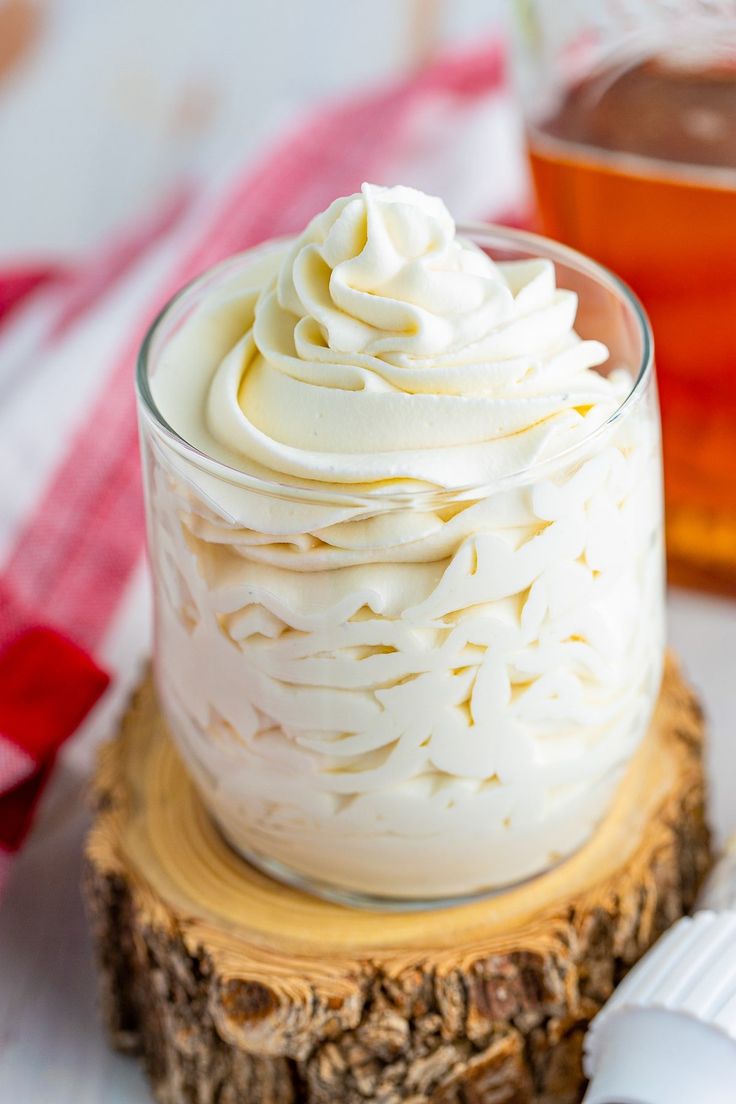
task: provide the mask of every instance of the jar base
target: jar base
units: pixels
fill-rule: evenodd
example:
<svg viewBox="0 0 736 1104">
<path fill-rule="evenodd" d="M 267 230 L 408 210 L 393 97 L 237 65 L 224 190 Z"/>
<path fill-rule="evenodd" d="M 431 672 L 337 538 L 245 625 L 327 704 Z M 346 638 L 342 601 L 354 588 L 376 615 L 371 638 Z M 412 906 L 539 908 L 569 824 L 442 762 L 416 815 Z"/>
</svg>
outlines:
<svg viewBox="0 0 736 1104">
<path fill-rule="evenodd" d="M 439 910 L 457 907 L 495 898 L 529 884 L 545 876 L 571 858 L 579 848 L 535 874 L 501 886 L 473 891 L 466 894 L 446 895 L 435 897 L 393 897 L 342 888 L 331 883 L 302 874 L 278 860 L 264 856 L 235 842 L 215 816 L 210 812 L 210 819 L 225 843 L 237 856 L 262 873 L 280 883 L 326 901 L 357 910 L 405 913 Z"/>
</svg>

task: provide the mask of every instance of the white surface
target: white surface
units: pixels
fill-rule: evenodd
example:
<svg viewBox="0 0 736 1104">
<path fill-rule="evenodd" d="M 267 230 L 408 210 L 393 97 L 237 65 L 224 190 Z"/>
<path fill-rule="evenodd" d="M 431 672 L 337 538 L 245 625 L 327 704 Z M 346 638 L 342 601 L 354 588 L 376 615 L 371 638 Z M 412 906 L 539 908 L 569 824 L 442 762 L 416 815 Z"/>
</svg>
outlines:
<svg viewBox="0 0 736 1104">
<path fill-rule="evenodd" d="M 736 829 L 736 803 L 734 799 L 736 783 L 736 602 L 721 598 L 672 589 L 669 603 L 669 639 L 682 661 L 686 675 L 700 696 L 705 709 L 710 738 L 707 748 L 711 819 L 720 846 Z"/>
<path fill-rule="evenodd" d="M 0 1101 L 26 1104 L 149 1104 L 151 1097 L 136 1062 L 113 1054 L 107 1047 L 95 1012 L 95 989 L 90 947 L 79 892 L 81 843 L 88 822 L 84 795 L 93 742 L 109 731 L 126 686 L 124 681 L 105 707 L 105 715 L 96 717 L 66 748 L 28 844 L 12 868 L 0 922 Z M 688 676 L 701 693 L 710 722 L 709 762 L 713 796 L 712 811 L 719 840 L 736 829 L 736 807 L 732 798 L 736 776 L 736 742 L 733 729 L 734 661 L 736 654 L 736 603 L 674 590 L 670 598 L 670 640 L 681 656 Z M 148 620 L 147 590 L 141 577 L 132 587 L 135 595 L 124 623 L 114 628 L 104 657 L 112 664 L 140 652 L 139 641 L 145 639 Z"/>
<path fill-rule="evenodd" d="M 94 0 L 35 0 L 41 12 L 41 34 L 32 52 L 0 88 L 0 256 L 62 257 L 95 245 L 115 228 L 151 209 L 181 175 L 207 176 L 244 161 L 293 113 L 307 110 L 312 102 L 400 74 L 423 54 L 435 35 L 445 44 L 482 38 L 493 31 L 505 0 L 399 0 L 354 3 L 343 0 L 130 0 L 104 4 Z"/>
</svg>

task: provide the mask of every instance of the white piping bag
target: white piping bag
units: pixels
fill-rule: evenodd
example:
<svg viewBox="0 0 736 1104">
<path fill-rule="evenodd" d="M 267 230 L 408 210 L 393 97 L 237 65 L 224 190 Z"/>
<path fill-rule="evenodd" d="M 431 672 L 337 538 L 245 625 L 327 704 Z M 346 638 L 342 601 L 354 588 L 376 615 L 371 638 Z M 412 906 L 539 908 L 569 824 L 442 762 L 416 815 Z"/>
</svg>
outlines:
<svg viewBox="0 0 736 1104">
<path fill-rule="evenodd" d="M 678 921 L 629 973 L 591 1025 L 585 1040 L 584 1065 L 590 1084 L 583 1104 L 733 1104 L 736 1100 L 736 841 L 734 837 L 701 893 L 696 914 Z"/>
</svg>

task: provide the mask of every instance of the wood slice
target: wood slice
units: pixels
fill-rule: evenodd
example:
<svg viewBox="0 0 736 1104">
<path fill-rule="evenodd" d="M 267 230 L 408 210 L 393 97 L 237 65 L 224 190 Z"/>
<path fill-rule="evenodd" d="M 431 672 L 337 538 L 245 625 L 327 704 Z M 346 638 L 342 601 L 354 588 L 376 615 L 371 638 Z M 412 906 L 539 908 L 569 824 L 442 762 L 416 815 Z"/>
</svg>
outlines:
<svg viewBox="0 0 736 1104">
<path fill-rule="evenodd" d="M 552 872 L 498 896 L 458 907 L 420 913 L 357 912 L 306 895 L 268 879 L 233 853 L 213 827 L 167 735 L 149 679 L 138 689 L 116 739 L 101 755 L 95 786 L 96 819 L 87 843 L 86 896 L 99 959 L 104 1012 L 114 1045 L 143 1055 L 156 1097 L 163 1104 L 290 1104 L 294 1102 L 480 1104 L 566 1104 L 581 1099 L 581 1042 L 586 1025 L 624 973 L 669 925 L 691 908 L 710 859 L 702 763 L 702 717 L 696 701 L 670 660 L 652 726 L 618 793 L 614 806 L 589 844 Z"/>
</svg>

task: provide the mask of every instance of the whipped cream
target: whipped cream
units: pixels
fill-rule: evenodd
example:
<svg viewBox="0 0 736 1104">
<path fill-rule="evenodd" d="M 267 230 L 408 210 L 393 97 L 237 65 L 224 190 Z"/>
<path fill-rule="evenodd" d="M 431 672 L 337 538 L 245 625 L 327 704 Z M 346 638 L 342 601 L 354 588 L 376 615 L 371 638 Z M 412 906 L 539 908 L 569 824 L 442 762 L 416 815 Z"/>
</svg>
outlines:
<svg viewBox="0 0 736 1104">
<path fill-rule="evenodd" d="M 662 651 L 662 517 L 657 409 L 647 397 L 621 418 L 610 420 L 632 387 L 630 373 L 594 371 L 609 359 L 605 345 L 575 335 L 576 295 L 556 287 L 554 266 L 546 258 L 499 263 L 459 236 L 442 202 L 410 189 L 364 186 L 361 194 L 337 200 L 294 241 L 270 245 L 229 263 L 207 286 L 163 349 L 150 379 L 154 402 L 176 433 L 228 470 L 185 453 L 144 421 L 152 559 L 156 589 L 156 678 L 171 727 L 208 805 L 235 846 L 255 857 L 340 889 L 398 898 L 467 894 L 519 880 L 549 866 L 588 838 L 646 727 L 658 689 Z"/>
</svg>

